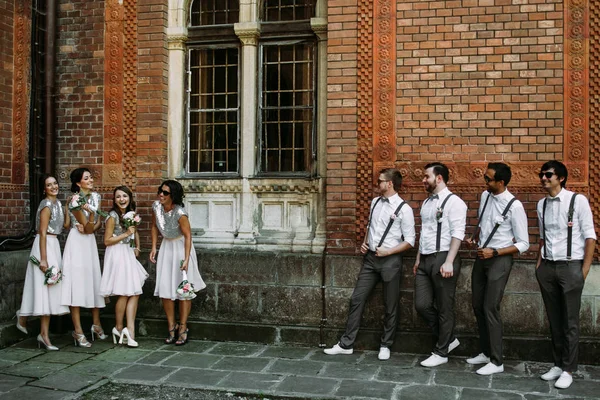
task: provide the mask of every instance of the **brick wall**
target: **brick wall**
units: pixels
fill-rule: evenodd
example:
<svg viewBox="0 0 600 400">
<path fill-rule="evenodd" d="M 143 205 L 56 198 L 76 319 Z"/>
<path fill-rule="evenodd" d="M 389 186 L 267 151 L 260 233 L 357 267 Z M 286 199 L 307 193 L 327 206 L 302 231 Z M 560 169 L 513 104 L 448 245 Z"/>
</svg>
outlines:
<svg viewBox="0 0 600 400">
<path fill-rule="evenodd" d="M 357 133 L 359 120 L 358 107 L 358 98 L 359 82 L 358 71 L 359 55 L 358 28 L 359 20 L 357 0 L 334 0 L 328 2 L 328 48 L 327 67 L 328 71 L 327 82 L 328 99 L 327 104 L 327 124 L 328 128 L 327 141 L 327 244 L 330 249 L 337 249 L 338 253 L 349 252 L 354 253 L 355 243 L 355 221 L 357 173 Z"/>
<path fill-rule="evenodd" d="M 0 53 L 0 157 L 0 183 L 10 183 L 11 179 L 11 162 L 12 148 L 11 144 L 12 132 L 12 104 L 13 82 L 13 23 L 14 11 L 13 2 L 8 0 L 0 0 L 0 46 L 3 50 Z"/>
</svg>

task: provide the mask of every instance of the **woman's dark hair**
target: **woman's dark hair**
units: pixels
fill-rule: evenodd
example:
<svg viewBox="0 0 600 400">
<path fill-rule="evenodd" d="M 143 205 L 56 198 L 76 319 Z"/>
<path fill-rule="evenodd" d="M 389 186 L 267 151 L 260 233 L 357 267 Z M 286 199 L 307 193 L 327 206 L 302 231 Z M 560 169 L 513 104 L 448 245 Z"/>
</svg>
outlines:
<svg viewBox="0 0 600 400">
<path fill-rule="evenodd" d="M 88 168 L 84 167 L 80 167 L 72 171 L 70 175 L 71 187 L 71 192 L 76 193 L 80 192 L 80 187 L 76 184 L 80 182 L 81 182 L 82 179 L 85 172 L 87 172 L 91 174 L 91 172 Z"/>
<path fill-rule="evenodd" d="M 161 191 L 163 186 L 168 186 L 170 190 L 172 203 L 184 207 L 183 200 L 185 196 L 183 188 L 180 183 L 174 180 L 166 180 L 158 187 L 158 191 Z"/>
<path fill-rule="evenodd" d="M 113 194 L 113 205 L 110 211 L 115 211 L 121 218 L 125 214 L 130 211 L 136 211 L 136 204 L 133 198 L 133 193 L 128 187 L 123 185 L 124 186 L 118 186 L 114 189 Z M 130 201 L 124 212 L 121 215 L 120 209 L 116 203 L 116 191 L 120 190 L 128 195 L 130 200 Z"/>
<path fill-rule="evenodd" d="M 55 175 L 51 174 L 43 174 L 39 179 L 39 184 L 41 188 L 44 197 L 48 196 L 47 195 L 45 190 L 46 184 L 46 180 L 49 178 L 53 178 L 56 180 L 57 184 L 59 183 L 58 179 Z"/>
</svg>

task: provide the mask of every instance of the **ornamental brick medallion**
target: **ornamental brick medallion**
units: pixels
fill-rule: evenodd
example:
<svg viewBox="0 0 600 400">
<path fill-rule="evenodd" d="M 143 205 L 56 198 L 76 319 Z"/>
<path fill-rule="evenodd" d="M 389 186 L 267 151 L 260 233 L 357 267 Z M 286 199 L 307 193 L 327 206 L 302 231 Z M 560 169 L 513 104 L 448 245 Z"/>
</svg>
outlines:
<svg viewBox="0 0 600 400">
<path fill-rule="evenodd" d="M 25 183 L 26 177 L 28 130 L 29 88 L 30 40 L 31 10 L 24 0 L 16 0 L 14 4 L 14 27 L 13 31 L 14 37 L 13 54 L 14 70 L 13 77 L 12 144 L 12 168 L 11 183 L 16 184 L 21 184 Z"/>
<path fill-rule="evenodd" d="M 589 133 L 589 105 L 588 101 L 589 81 L 589 21 L 588 0 L 568 0 L 564 13 L 565 26 L 564 43 L 565 60 L 564 73 L 564 96 L 565 108 L 564 119 L 565 133 L 564 160 L 570 170 L 569 183 L 574 184 L 587 185 L 588 181 Z"/>
<path fill-rule="evenodd" d="M 589 33 L 589 71 L 590 81 L 589 86 L 590 90 L 589 97 L 589 134 L 590 154 L 589 171 L 600 171 L 600 2 L 596 1 L 591 1 L 589 9 Z M 596 223 L 600 222 L 600 181 L 597 177 L 589 180 L 590 188 L 590 194 L 589 198 Z"/>
<path fill-rule="evenodd" d="M 102 173 L 104 186 L 115 186 L 123 183 L 123 132 L 124 128 L 123 117 L 123 103 L 124 81 L 123 60 L 124 34 L 123 30 L 124 20 L 124 8 L 121 1 L 109 0 L 105 4 L 105 34 L 104 97 L 104 147 Z"/>
<path fill-rule="evenodd" d="M 358 16 L 358 104 L 357 160 L 356 207 L 356 244 L 362 243 L 369 214 L 370 200 L 373 194 L 373 106 L 372 102 L 373 76 L 373 65 L 372 52 L 374 40 L 373 35 L 373 0 L 360 0 L 358 6 L 359 10 Z"/>
</svg>

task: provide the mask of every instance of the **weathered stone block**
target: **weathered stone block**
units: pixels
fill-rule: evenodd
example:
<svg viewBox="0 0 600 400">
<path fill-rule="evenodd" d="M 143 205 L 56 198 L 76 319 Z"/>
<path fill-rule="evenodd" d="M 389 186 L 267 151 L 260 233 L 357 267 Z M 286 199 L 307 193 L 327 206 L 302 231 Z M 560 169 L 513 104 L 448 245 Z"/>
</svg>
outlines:
<svg viewBox="0 0 600 400">
<path fill-rule="evenodd" d="M 226 284 L 219 284 L 218 289 L 217 318 L 221 320 L 238 321 L 250 321 L 257 322 L 261 320 L 261 309 L 259 303 L 259 294 L 261 290 L 261 286 L 232 285 Z"/>
<path fill-rule="evenodd" d="M 511 293 L 539 293 L 539 286 L 535 274 L 535 265 L 531 263 L 515 262 L 513 265 L 505 291 Z"/>
<path fill-rule="evenodd" d="M 595 302 L 593 296 L 583 296 L 581 301 L 580 316 L 580 336 L 591 336 L 594 334 L 595 326 L 595 316 L 593 311 Z"/>
<path fill-rule="evenodd" d="M 335 287 L 341 287 L 352 288 L 355 286 L 359 271 L 362 265 L 362 257 L 327 256 L 327 262 L 331 265 L 330 272 L 331 274 L 329 284 Z"/>
<path fill-rule="evenodd" d="M 321 303 L 321 289 L 317 287 L 264 287 L 260 293 L 262 311 L 261 318 L 263 322 L 274 322 L 278 324 L 283 323 L 283 324 L 318 325 L 321 319 L 322 307 L 320 307 Z"/>
<path fill-rule="evenodd" d="M 537 294 L 525 294 L 505 293 L 504 297 L 501 304 L 501 314 L 504 326 L 504 330 L 505 334 L 541 333 L 543 325 L 540 317 L 543 306 L 541 296 Z"/>
<path fill-rule="evenodd" d="M 321 286 L 322 275 L 322 268 L 327 268 L 327 264 L 322 262 L 323 258 L 321 255 L 299 254 L 292 257 L 279 257 L 277 267 L 277 280 L 279 285 Z"/>
<path fill-rule="evenodd" d="M 224 282 L 232 284 L 276 284 L 276 277 L 277 265 L 281 262 L 281 258 L 287 256 L 287 254 L 268 253 L 264 252 L 257 253 L 239 252 L 233 252 L 202 252 L 198 258 L 200 268 L 203 278 L 206 282 Z"/>
</svg>

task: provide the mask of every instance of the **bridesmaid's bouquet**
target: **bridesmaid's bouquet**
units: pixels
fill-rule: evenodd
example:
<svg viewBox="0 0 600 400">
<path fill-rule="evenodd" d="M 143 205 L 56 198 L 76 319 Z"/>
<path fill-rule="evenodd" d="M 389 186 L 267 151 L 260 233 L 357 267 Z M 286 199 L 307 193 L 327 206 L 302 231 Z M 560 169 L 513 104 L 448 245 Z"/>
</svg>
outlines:
<svg viewBox="0 0 600 400">
<path fill-rule="evenodd" d="M 45 278 L 44 283 L 46 285 L 53 285 L 61 281 L 63 276 L 62 272 L 57 266 L 52 266 L 47 268 L 46 272 L 44 274 Z M 30 261 L 39 268 L 40 262 L 35 256 L 31 255 L 30 257 Z"/>
<path fill-rule="evenodd" d="M 142 221 L 140 216 L 134 211 L 129 211 L 122 218 L 125 229 L 127 229 L 132 226 L 133 226 L 137 227 L 141 222 Z M 131 234 L 130 239 L 130 247 L 134 248 L 136 246 L 135 243 L 135 236 Z"/>
<path fill-rule="evenodd" d="M 179 285 L 176 291 L 184 300 L 190 300 L 194 299 L 197 295 L 194 291 L 194 287 L 192 283 L 187 280 L 187 272 L 182 270 L 182 281 Z M 184 263 L 181 261 L 181 265 Z"/>
<path fill-rule="evenodd" d="M 72 196 L 68 206 L 70 211 L 76 211 L 81 210 L 82 206 L 87 203 L 87 199 L 82 195 L 77 193 Z M 107 213 L 98 209 L 92 205 L 88 204 L 89 208 L 95 213 L 102 217 L 108 217 Z"/>
</svg>

